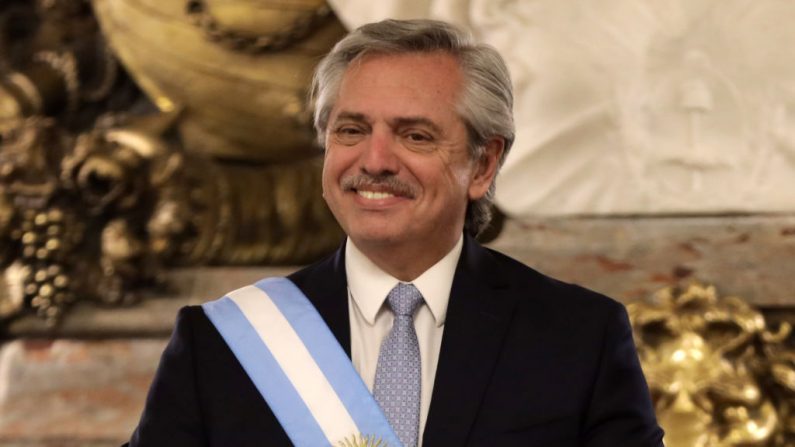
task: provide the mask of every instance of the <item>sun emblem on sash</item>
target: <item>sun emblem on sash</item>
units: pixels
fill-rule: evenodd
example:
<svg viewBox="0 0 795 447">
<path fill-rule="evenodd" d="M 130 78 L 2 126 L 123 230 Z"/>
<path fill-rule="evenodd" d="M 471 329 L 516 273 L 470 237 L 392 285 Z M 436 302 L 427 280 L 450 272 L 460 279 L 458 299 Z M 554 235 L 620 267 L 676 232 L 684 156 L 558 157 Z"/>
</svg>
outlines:
<svg viewBox="0 0 795 447">
<path fill-rule="evenodd" d="M 358 435 L 354 435 L 341 441 L 337 445 L 337 447 L 389 447 L 387 443 L 382 440 L 383 439 L 374 435 L 364 435 L 360 434 Z"/>
</svg>

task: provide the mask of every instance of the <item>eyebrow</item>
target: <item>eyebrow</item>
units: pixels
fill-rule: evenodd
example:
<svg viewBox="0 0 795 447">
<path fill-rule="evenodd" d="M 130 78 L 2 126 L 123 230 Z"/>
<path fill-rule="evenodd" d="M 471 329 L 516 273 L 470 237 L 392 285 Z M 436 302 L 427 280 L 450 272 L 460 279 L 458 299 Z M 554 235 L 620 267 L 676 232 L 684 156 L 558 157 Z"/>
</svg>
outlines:
<svg viewBox="0 0 795 447">
<path fill-rule="evenodd" d="M 393 128 L 420 125 L 425 126 L 429 128 L 433 131 L 440 134 L 443 133 L 441 127 L 431 120 L 425 117 L 419 116 L 410 116 L 406 117 L 400 117 L 390 120 L 390 126 L 395 127 Z M 366 123 L 370 121 L 365 114 L 357 112 L 341 111 L 335 118 L 333 122 L 335 123 L 343 120 L 347 120 Z"/>
<path fill-rule="evenodd" d="M 366 122 L 368 121 L 365 115 L 361 113 L 343 111 L 336 115 L 335 122 L 342 120 L 349 120 L 353 121 Z"/>
<path fill-rule="evenodd" d="M 400 117 L 393 120 L 391 124 L 395 127 L 399 127 L 420 125 L 429 127 L 433 132 L 440 134 L 442 133 L 442 130 L 436 123 L 429 119 L 421 116 L 416 117 Z"/>
</svg>

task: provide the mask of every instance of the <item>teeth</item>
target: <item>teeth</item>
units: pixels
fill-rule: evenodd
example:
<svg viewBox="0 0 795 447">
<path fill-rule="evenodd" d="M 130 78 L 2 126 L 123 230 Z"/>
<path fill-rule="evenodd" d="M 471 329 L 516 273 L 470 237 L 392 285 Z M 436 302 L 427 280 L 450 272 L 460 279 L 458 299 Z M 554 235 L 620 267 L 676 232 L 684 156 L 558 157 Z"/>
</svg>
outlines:
<svg viewBox="0 0 795 447">
<path fill-rule="evenodd" d="M 394 196 L 393 194 L 386 192 L 375 192 L 371 191 L 357 190 L 358 195 L 367 199 L 375 200 L 389 198 Z"/>
</svg>

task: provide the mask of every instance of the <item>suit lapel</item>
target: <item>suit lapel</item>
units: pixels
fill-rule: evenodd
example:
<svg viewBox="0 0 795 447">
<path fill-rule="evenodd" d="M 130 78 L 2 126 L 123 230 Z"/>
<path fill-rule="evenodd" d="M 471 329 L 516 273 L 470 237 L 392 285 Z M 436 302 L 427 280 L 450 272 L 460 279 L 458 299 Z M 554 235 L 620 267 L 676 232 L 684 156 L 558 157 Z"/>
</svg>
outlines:
<svg viewBox="0 0 795 447">
<path fill-rule="evenodd" d="M 345 268 L 345 244 L 344 242 L 334 255 L 308 268 L 295 273 L 289 277 L 303 292 L 315 307 L 349 357 L 351 356 L 350 325 L 349 321 L 347 282 Z"/>
<path fill-rule="evenodd" d="M 472 239 L 467 238 L 456 272 L 452 287 L 430 408 L 423 439 L 425 445 L 459 446 L 465 444 L 491 376 L 515 305 L 515 298 L 506 293 L 507 286 L 496 269 L 491 254 Z"/>
</svg>

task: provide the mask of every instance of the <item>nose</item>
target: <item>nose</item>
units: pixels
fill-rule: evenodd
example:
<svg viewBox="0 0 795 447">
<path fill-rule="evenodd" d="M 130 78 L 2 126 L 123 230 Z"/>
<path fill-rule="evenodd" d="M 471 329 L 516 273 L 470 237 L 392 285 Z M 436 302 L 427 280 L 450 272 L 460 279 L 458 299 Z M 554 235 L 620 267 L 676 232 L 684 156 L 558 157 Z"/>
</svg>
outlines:
<svg viewBox="0 0 795 447">
<path fill-rule="evenodd" d="M 396 144 L 395 140 L 389 132 L 377 129 L 374 129 L 367 143 L 361 156 L 361 172 L 376 176 L 390 174 L 396 174 L 399 167 L 398 159 L 395 154 Z"/>
</svg>

